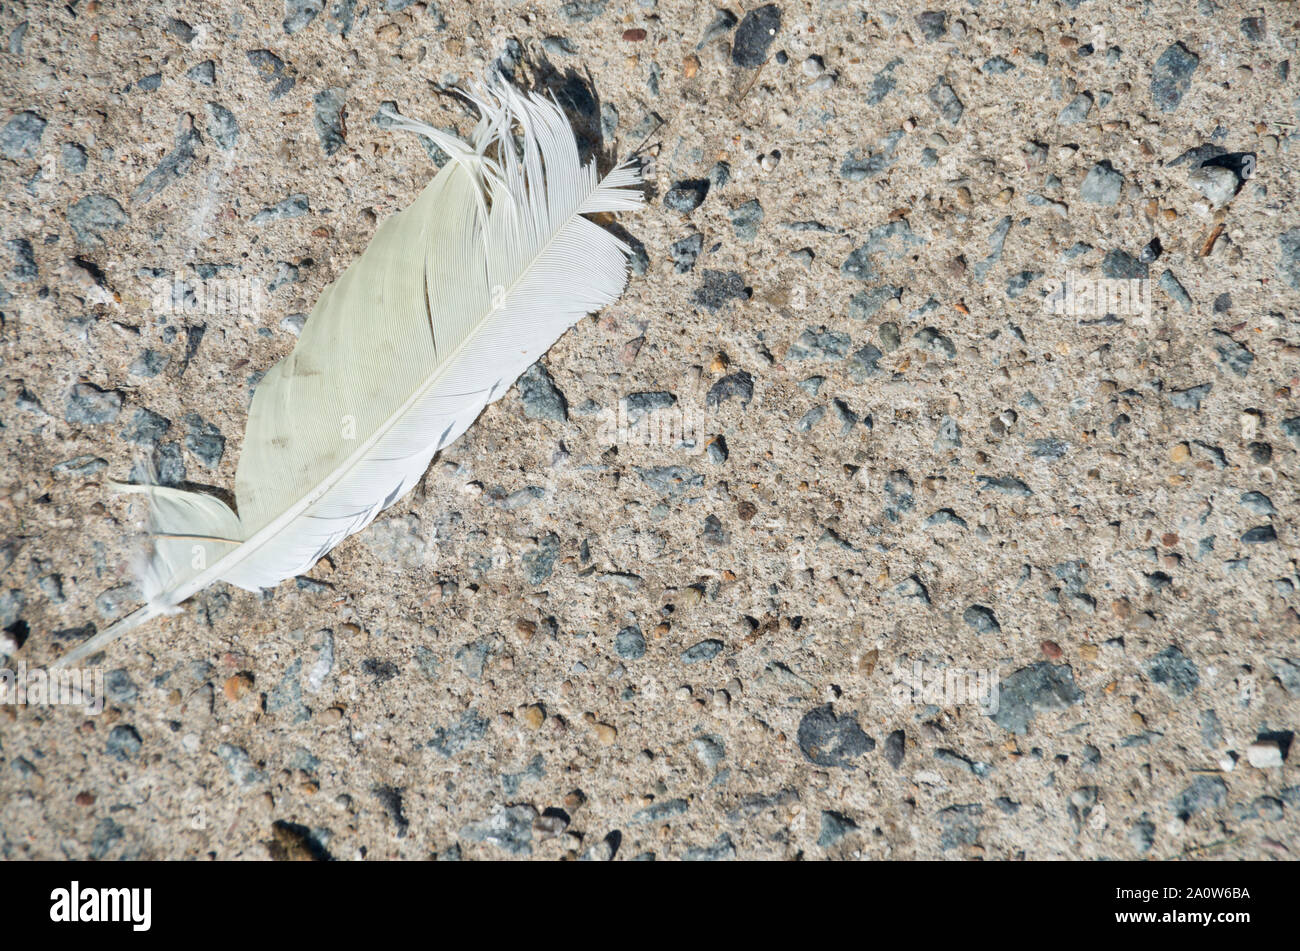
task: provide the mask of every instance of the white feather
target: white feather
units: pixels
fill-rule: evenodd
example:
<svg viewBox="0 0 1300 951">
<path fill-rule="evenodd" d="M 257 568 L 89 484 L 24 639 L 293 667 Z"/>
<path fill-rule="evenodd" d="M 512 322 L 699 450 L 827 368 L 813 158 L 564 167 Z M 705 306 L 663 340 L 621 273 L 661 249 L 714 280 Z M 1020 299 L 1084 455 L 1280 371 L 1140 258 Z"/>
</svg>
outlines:
<svg viewBox="0 0 1300 951">
<path fill-rule="evenodd" d="M 253 399 L 236 478 L 236 513 L 215 497 L 151 485 L 126 487 L 149 497 L 153 550 L 140 575 L 146 605 L 59 659 L 58 667 L 73 663 L 219 580 L 255 591 L 307 571 L 326 553 L 408 492 L 421 477 L 435 453 L 452 442 L 575 322 L 617 299 L 626 284 L 629 247 L 582 215 L 638 208 L 638 170 L 622 165 L 599 180 L 594 163 L 582 164 L 571 127 L 556 103 L 495 83 L 467 94 L 482 115 L 468 142 L 410 119 L 390 114 L 393 125 L 428 137 L 452 158 L 409 207 L 384 222 L 361 257 L 322 293 L 293 352 L 264 376 Z"/>
</svg>

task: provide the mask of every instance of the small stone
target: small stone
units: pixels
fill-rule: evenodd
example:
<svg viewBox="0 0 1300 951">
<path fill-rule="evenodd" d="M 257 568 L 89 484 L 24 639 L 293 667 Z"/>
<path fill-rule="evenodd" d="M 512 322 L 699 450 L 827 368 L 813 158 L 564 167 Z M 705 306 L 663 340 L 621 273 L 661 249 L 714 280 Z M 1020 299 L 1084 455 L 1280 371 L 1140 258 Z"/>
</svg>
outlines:
<svg viewBox="0 0 1300 951">
<path fill-rule="evenodd" d="M 632 660 L 640 659 L 645 655 L 646 647 L 645 639 L 639 627 L 635 625 L 630 625 L 620 630 L 615 637 L 614 644 L 616 653 L 623 659 Z"/>
<path fill-rule="evenodd" d="M 224 106 L 215 102 L 208 102 L 206 106 L 208 115 L 207 131 L 222 150 L 229 151 L 233 150 L 237 142 L 239 130 L 237 122 L 233 114 Z"/>
<path fill-rule="evenodd" d="M 1153 659 L 1147 669 L 1148 674 L 1153 682 L 1163 687 L 1176 697 L 1186 696 L 1199 685 L 1199 675 L 1196 665 L 1176 646 L 1171 645 Z"/>
<path fill-rule="evenodd" d="M 1199 57 L 1188 50 L 1181 42 L 1170 45 L 1163 53 L 1153 67 L 1150 88 L 1153 101 L 1162 112 L 1171 112 L 1176 109 L 1190 86 L 1192 76 L 1199 64 Z"/>
<path fill-rule="evenodd" d="M 821 815 L 820 833 L 818 839 L 818 845 L 823 848 L 829 848 L 837 843 L 849 834 L 859 829 L 857 824 L 847 817 L 838 812 L 830 811 L 823 811 Z"/>
<path fill-rule="evenodd" d="M 1218 165 L 1208 165 L 1194 169 L 1188 176 L 1188 184 L 1205 197 L 1215 206 L 1222 206 L 1232 199 L 1237 192 L 1239 181 L 1236 173 L 1229 168 Z"/>
<path fill-rule="evenodd" d="M 928 41 L 933 42 L 939 40 L 947 31 L 947 13 L 942 11 L 925 11 L 915 16 L 915 21 L 920 29 L 923 37 Z"/>
<path fill-rule="evenodd" d="M 1077 124 L 1085 121 L 1090 113 L 1093 103 L 1093 99 L 1091 95 L 1085 92 L 1079 94 L 1062 110 L 1057 119 L 1057 123 L 1063 125 Z"/>
<path fill-rule="evenodd" d="M 285 74 L 285 64 L 278 56 L 266 49 L 257 49 L 246 52 L 246 57 L 261 79 L 271 86 L 269 97 L 271 101 L 275 101 L 292 89 L 297 82 L 293 77 Z"/>
<path fill-rule="evenodd" d="M 1190 296 L 1171 270 L 1166 269 L 1157 282 L 1159 287 L 1173 300 L 1180 305 L 1185 312 L 1192 310 L 1194 303 Z"/>
<path fill-rule="evenodd" d="M 699 233 L 690 235 L 675 242 L 670 247 L 670 256 L 674 262 L 674 272 L 680 274 L 686 273 L 693 269 L 703 246 L 703 236 Z"/>
<path fill-rule="evenodd" d="M 1247 759 L 1250 765 L 1259 769 L 1281 768 L 1283 764 L 1283 757 L 1280 745 L 1276 740 L 1256 740 L 1247 749 Z"/>
<path fill-rule="evenodd" d="M 891 767 L 898 769 L 904 760 L 906 744 L 906 737 L 903 730 L 897 730 L 890 733 L 884 741 L 883 752 L 885 758 Z"/>
<path fill-rule="evenodd" d="M 1085 178 L 1080 188 L 1080 195 L 1083 200 L 1096 204 L 1113 205 L 1119 200 L 1125 179 L 1123 175 L 1114 169 L 1107 160 L 1093 166 Z"/>
<path fill-rule="evenodd" d="M 12 160 L 34 159 L 39 151 L 41 139 L 47 124 L 46 120 L 33 111 L 21 111 L 8 121 L 0 131 L 0 153 Z"/>
<path fill-rule="evenodd" d="M 982 634 L 999 633 L 1000 626 L 992 610 L 982 605 L 974 604 L 963 611 L 963 621 L 978 633 Z"/>
<path fill-rule="evenodd" d="M 683 861 L 727 861 L 734 860 L 736 856 L 735 847 L 729 835 L 725 833 L 717 838 L 713 845 L 707 847 L 686 849 L 682 857 Z"/>
<path fill-rule="evenodd" d="M 126 762 L 132 760 L 140 750 L 143 744 L 140 736 L 134 727 L 130 725 L 120 725 L 115 727 L 110 731 L 106 746 L 105 752 L 119 760 Z"/>
<path fill-rule="evenodd" d="M 189 69 L 186 73 L 187 78 L 202 85 L 211 86 L 215 85 L 215 63 L 211 60 L 206 60 Z"/>
<path fill-rule="evenodd" d="M 137 409 L 126 429 L 122 431 L 121 438 L 133 444 L 149 447 L 156 445 L 166 433 L 171 425 L 170 420 L 147 409 Z"/>
<path fill-rule="evenodd" d="M 222 685 L 223 694 L 229 702 L 237 702 L 251 690 L 253 685 L 253 678 L 248 673 L 239 673 L 229 677 Z"/>
<path fill-rule="evenodd" d="M 1221 778 L 1214 776 L 1200 775 L 1169 804 L 1176 815 L 1185 823 L 1201 811 L 1220 808 L 1227 800 L 1228 792 L 1226 783 Z"/>
<path fill-rule="evenodd" d="M 837 715 L 830 703 L 807 711 L 799 725 L 797 738 L 799 747 L 809 761 L 822 767 L 854 768 L 856 758 L 875 749 L 875 741 L 861 730 L 853 714 Z"/>
<path fill-rule="evenodd" d="M 731 222 L 737 238 L 743 242 L 748 242 L 754 240 L 764 216 L 763 210 L 758 200 L 751 200 L 730 211 Z"/>
<path fill-rule="evenodd" d="M 752 401 L 754 393 L 753 378 L 748 372 L 742 370 L 721 378 L 711 386 L 706 396 L 706 405 L 711 409 L 716 410 L 734 397 L 744 409 Z"/>
<path fill-rule="evenodd" d="M 706 269 L 703 273 L 703 282 L 693 295 L 693 301 L 707 310 L 716 312 L 732 300 L 748 300 L 752 292 L 745 284 L 744 280 L 737 272 L 731 271 L 726 272 Z"/>
<path fill-rule="evenodd" d="M 617 740 L 618 732 L 614 726 L 604 723 L 597 723 L 594 727 L 598 743 L 606 746 L 611 745 Z"/>
<path fill-rule="evenodd" d="M 72 174 L 81 174 L 87 166 L 87 153 L 84 147 L 76 143 L 64 143 L 60 148 L 60 158 L 65 168 Z"/>
<path fill-rule="evenodd" d="M 602 14 L 606 6 L 608 0 L 571 0 L 560 7 L 560 14 L 567 22 L 576 23 L 583 23 L 592 21 Z"/>
<path fill-rule="evenodd" d="M 305 28 L 321 11 L 323 7 L 323 0 L 285 0 L 285 18 L 282 24 L 285 33 L 291 35 Z"/>
<path fill-rule="evenodd" d="M 928 96 L 930 101 L 940 113 L 941 117 L 954 126 L 959 122 L 964 112 L 964 106 L 945 76 L 940 76 L 929 91 Z"/>
<path fill-rule="evenodd" d="M 1047 712 L 1060 712 L 1083 701 L 1083 693 L 1075 684 L 1072 669 L 1067 665 L 1055 665 L 1044 661 L 1019 670 L 1002 680 L 999 686 L 999 708 L 989 716 L 997 725 L 1014 734 L 1025 734 L 1037 714 Z"/>
<path fill-rule="evenodd" d="M 224 453 L 225 440 L 216 426 L 203 420 L 198 414 L 190 413 L 183 418 L 187 431 L 183 444 L 206 468 L 213 469 L 217 468 Z"/>
<path fill-rule="evenodd" d="M 65 421 L 76 424 L 94 425 L 114 422 L 119 415 L 122 403 L 122 397 L 118 392 L 102 390 L 92 384 L 86 383 L 78 383 L 69 391 L 65 406 Z"/>
<path fill-rule="evenodd" d="M 525 417 L 532 419 L 545 419 L 560 422 L 566 421 L 568 417 L 568 405 L 565 397 L 555 384 L 553 379 L 540 361 L 532 365 L 519 379 L 518 386 Z"/>
<path fill-rule="evenodd" d="M 546 718 L 545 708 L 540 704 L 530 704 L 523 708 L 521 718 L 527 728 L 534 730 L 540 729 Z"/>
<path fill-rule="evenodd" d="M 1273 543 L 1277 541 L 1277 537 L 1276 532 L 1272 525 L 1262 525 L 1250 529 L 1241 535 L 1241 541 L 1246 544 L 1256 544 Z"/>
<path fill-rule="evenodd" d="M 67 214 L 67 221 L 78 241 L 84 244 L 94 246 L 102 245 L 104 232 L 118 230 L 127 220 L 127 216 L 118 202 L 109 196 L 98 194 L 92 194 L 80 199 L 69 208 Z"/>
<path fill-rule="evenodd" d="M 467 824 L 459 830 L 459 836 L 470 841 L 484 843 L 501 849 L 509 854 L 526 856 L 532 854 L 532 838 L 533 824 L 538 816 L 536 809 L 529 804 L 500 808 L 485 820 Z"/>
<path fill-rule="evenodd" d="M 781 12 L 775 4 L 768 4 L 748 12 L 740 23 L 733 39 L 732 54 L 732 62 L 736 65 L 749 70 L 760 66 L 766 61 L 769 49 L 781 25 Z"/>
<path fill-rule="evenodd" d="M 800 336 L 790 347 L 786 355 L 786 359 L 795 361 L 810 360 L 841 360 L 847 355 L 852 344 L 849 335 L 828 330 L 824 326 L 815 330 L 811 328 L 805 329 Z"/>
<path fill-rule="evenodd" d="M 681 654 L 682 662 L 689 665 L 711 660 L 721 652 L 724 646 L 721 640 L 708 639 L 699 642 L 689 648 Z"/>
<path fill-rule="evenodd" d="M 710 185 L 707 179 L 682 180 L 676 183 L 666 192 L 663 200 L 666 207 L 683 214 L 688 214 L 698 208 L 707 195 Z"/>
<path fill-rule="evenodd" d="M 304 216 L 310 212 L 308 197 L 302 194 L 293 194 L 275 205 L 263 209 L 253 216 L 251 223 L 255 225 L 261 225 Z"/>
<path fill-rule="evenodd" d="M 1176 408 L 1199 411 L 1203 400 L 1211 392 L 1212 384 L 1204 383 L 1182 390 L 1175 390 L 1170 393 L 1170 404 Z"/>
<path fill-rule="evenodd" d="M 346 101 L 344 89 L 333 87 L 317 93 L 313 99 L 313 122 L 325 155 L 332 155 L 345 145 L 344 109 Z"/>
</svg>

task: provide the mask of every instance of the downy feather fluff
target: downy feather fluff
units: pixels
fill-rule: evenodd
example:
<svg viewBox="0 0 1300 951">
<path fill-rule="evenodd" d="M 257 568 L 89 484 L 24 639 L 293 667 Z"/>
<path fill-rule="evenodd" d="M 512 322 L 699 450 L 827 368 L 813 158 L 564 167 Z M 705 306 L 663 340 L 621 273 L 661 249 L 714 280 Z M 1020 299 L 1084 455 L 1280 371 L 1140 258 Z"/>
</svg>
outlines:
<svg viewBox="0 0 1300 951">
<path fill-rule="evenodd" d="M 255 591 L 302 573 L 348 536 L 363 528 L 416 485 L 436 452 L 450 444 L 576 321 L 616 300 L 627 282 L 627 245 L 583 215 L 635 209 L 641 202 L 639 170 L 622 164 L 599 180 L 594 162 L 582 165 L 571 126 L 556 103 L 497 81 L 465 93 L 481 114 L 469 142 L 390 112 L 392 126 L 428 137 L 452 158 L 409 207 L 383 222 L 363 254 L 320 296 L 293 351 L 265 375 L 254 395 L 236 476 L 235 511 L 213 496 L 154 485 L 117 486 L 148 497 L 151 550 L 138 572 L 145 605 L 59 659 L 58 667 L 75 663 L 152 617 L 176 611 L 179 604 L 218 580 Z"/>
</svg>

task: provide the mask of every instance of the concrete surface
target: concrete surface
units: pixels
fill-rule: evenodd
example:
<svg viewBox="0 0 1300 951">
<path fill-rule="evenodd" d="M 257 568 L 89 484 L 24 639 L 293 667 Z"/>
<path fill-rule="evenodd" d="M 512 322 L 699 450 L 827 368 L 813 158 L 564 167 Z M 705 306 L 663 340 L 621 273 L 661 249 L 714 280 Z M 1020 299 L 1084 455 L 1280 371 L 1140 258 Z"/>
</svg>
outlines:
<svg viewBox="0 0 1300 951">
<path fill-rule="evenodd" d="M 1296 459 L 1300 446 L 1300 240 L 1293 145 L 1297 111 L 1295 10 L 1284 3 L 886 3 L 780 2 L 774 10 L 647 0 L 433 3 L 393 0 L 8 4 L 0 14 L 0 171 L 4 184 L 0 502 L 6 666 L 35 668 L 136 605 L 129 571 L 142 513 L 106 487 L 150 459 L 164 479 L 230 490 L 252 385 L 284 354 L 318 294 L 435 172 L 435 155 L 374 119 L 383 101 L 442 127 L 469 128 L 467 112 L 438 89 L 497 68 L 556 93 L 608 160 L 644 145 L 651 203 L 616 224 L 637 241 L 636 272 L 623 299 L 562 338 L 527 384 L 494 405 L 412 493 L 301 579 L 260 597 L 219 586 L 107 652 L 104 713 L 34 703 L 0 706 L 0 854 L 6 858 L 638 858 L 1297 858 L 1300 798 L 1291 734 L 1300 722 Z M 1060 284 L 1098 292 L 1097 280 L 1138 280 L 1136 299 L 1049 305 Z M 996 711 L 961 688 L 998 685 Z M 171 306 L 174 279 L 199 305 Z"/>
</svg>

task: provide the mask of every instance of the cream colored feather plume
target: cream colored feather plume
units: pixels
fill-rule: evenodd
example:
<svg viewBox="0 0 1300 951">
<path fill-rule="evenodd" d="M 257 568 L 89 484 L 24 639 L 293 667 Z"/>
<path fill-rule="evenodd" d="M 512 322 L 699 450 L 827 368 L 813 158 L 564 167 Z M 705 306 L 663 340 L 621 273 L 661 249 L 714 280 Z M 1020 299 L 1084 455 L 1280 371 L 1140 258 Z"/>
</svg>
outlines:
<svg viewBox="0 0 1300 951">
<path fill-rule="evenodd" d="M 624 164 L 599 179 L 593 162 L 583 166 L 572 129 L 556 103 L 496 82 L 465 94 L 482 116 L 468 142 L 392 113 L 392 126 L 427 136 L 452 158 L 410 206 L 382 223 L 365 252 L 320 296 L 293 351 L 263 377 L 252 402 L 234 487 L 237 512 L 212 496 L 153 485 L 119 486 L 149 499 L 152 550 L 139 572 L 146 605 L 61 657 L 55 666 L 74 664 L 152 617 L 176 611 L 179 604 L 218 580 L 256 591 L 305 572 L 346 537 L 360 530 L 417 484 L 436 452 L 450 444 L 573 324 L 618 298 L 626 284 L 628 246 L 583 215 L 634 209 L 641 204 L 639 171 Z"/>
</svg>

